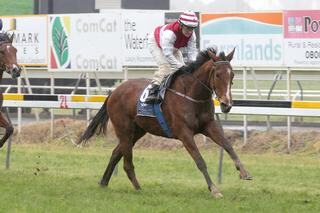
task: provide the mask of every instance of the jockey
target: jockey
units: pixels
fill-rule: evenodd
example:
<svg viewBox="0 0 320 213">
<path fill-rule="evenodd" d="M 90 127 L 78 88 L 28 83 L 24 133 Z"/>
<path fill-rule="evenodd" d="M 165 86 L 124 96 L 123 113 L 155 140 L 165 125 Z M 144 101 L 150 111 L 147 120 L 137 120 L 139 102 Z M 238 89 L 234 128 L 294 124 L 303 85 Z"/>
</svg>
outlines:
<svg viewBox="0 0 320 213">
<path fill-rule="evenodd" d="M 177 70 L 185 65 L 182 54 L 180 48 L 186 48 L 188 62 L 195 61 L 198 51 L 196 47 L 196 37 L 194 29 L 198 27 L 199 22 L 197 17 L 195 13 L 190 11 L 181 13 L 177 21 L 170 24 L 157 27 L 154 31 L 150 36 L 148 40 L 148 47 L 150 52 L 158 65 L 158 69 L 155 73 L 152 80 L 151 84 L 151 88 L 149 90 L 149 94 L 145 101 L 147 103 L 153 103 L 159 101 L 157 93 L 158 93 L 159 86 L 165 76 Z"/>
<path fill-rule="evenodd" d="M 2 20 L 0 18 L 0 32 L 2 30 L 3 26 Z"/>
</svg>

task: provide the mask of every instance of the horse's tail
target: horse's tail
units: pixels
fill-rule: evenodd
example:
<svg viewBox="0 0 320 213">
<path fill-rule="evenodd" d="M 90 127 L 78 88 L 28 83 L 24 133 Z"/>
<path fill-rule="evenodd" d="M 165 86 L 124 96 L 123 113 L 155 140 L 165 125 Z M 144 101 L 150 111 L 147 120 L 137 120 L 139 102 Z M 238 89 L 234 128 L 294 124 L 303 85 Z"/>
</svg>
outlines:
<svg viewBox="0 0 320 213">
<path fill-rule="evenodd" d="M 105 135 L 106 131 L 107 124 L 109 117 L 109 116 L 107 112 L 107 107 L 108 97 L 98 112 L 94 117 L 85 131 L 75 144 L 79 144 L 83 143 L 84 146 L 87 142 L 95 133 L 97 131 L 97 135 L 99 135 L 102 131 Z"/>
</svg>

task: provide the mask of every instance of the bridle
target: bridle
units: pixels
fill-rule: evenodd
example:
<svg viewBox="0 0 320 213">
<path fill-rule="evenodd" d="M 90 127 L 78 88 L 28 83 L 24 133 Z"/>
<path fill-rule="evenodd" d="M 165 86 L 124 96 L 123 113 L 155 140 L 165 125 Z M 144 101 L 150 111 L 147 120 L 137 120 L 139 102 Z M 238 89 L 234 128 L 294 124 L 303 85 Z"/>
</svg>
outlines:
<svg viewBox="0 0 320 213">
<path fill-rule="evenodd" d="M 208 82 L 209 80 L 209 84 L 210 86 L 211 78 L 213 75 L 215 68 L 219 65 L 224 64 L 229 65 L 231 66 L 229 61 L 217 61 L 215 62 L 214 60 L 213 65 L 213 66 L 210 72 L 212 72 L 209 75 Z M 212 85 L 212 89 L 210 89 L 211 93 L 212 95 L 215 90 L 216 90 L 215 85 Z M 220 98 L 219 96 L 216 92 L 215 95 L 216 95 L 219 100 Z"/>
<path fill-rule="evenodd" d="M 205 103 L 212 100 L 211 99 L 211 98 L 204 100 L 198 100 L 184 94 L 170 88 L 168 88 L 168 90 L 174 93 L 191 101 L 197 103 Z M 210 86 L 211 78 L 215 77 L 214 76 L 214 72 L 217 66 L 223 64 L 231 65 L 230 64 L 230 62 L 226 60 L 222 60 L 224 61 L 213 61 L 213 66 L 210 71 L 208 81 Z M 184 73 L 189 74 L 190 74 L 192 78 L 201 84 L 206 90 L 210 92 L 211 95 L 215 91 L 215 87 L 216 86 L 212 85 L 212 89 L 206 85 L 206 84 L 199 79 L 192 75 L 191 74 L 193 73 L 189 72 L 183 71 Z M 217 98 L 220 99 L 220 98 L 216 93 Z"/>
<path fill-rule="evenodd" d="M 0 71 L 4 71 L 8 72 L 9 69 L 8 68 L 6 64 L 4 63 L 3 62 L 1 58 L 0 59 Z M 12 43 L 7 41 L 4 41 L 0 42 L 0 47 L 5 44 L 11 44 L 12 46 Z"/>
</svg>

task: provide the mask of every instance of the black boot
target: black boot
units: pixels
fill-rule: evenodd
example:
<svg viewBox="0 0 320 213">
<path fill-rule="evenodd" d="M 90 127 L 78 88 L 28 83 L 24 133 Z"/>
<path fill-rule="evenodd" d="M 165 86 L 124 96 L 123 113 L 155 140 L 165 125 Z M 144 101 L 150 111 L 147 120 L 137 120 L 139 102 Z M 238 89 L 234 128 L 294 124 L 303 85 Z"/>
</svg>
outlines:
<svg viewBox="0 0 320 213">
<path fill-rule="evenodd" d="M 151 88 L 149 89 L 149 93 L 146 99 L 145 98 L 145 103 L 152 104 L 152 103 L 156 103 L 160 102 L 159 95 L 159 85 L 155 84 L 151 84 Z"/>
</svg>

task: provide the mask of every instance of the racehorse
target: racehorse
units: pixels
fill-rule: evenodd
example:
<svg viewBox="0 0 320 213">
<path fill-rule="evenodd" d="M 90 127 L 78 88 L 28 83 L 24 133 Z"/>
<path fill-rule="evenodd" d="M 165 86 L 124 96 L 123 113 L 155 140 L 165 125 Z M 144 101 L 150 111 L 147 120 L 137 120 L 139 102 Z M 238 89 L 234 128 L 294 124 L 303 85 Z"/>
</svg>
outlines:
<svg viewBox="0 0 320 213">
<path fill-rule="evenodd" d="M 11 75 L 12 78 L 16 78 L 20 76 L 21 71 L 21 67 L 17 64 L 17 58 L 16 56 L 17 50 L 12 44 L 12 43 L 14 35 L 13 33 L 11 36 L 7 33 L 0 33 L 0 82 L 2 79 L 3 73 L 4 71 Z M 12 134 L 14 129 L 7 119 L 3 112 L 0 111 L 0 127 L 5 128 L 5 133 L 3 137 L 1 138 L 0 143 L 0 148 L 3 146 L 6 141 Z M 3 96 L 1 92 L 0 94 L 0 109 L 2 108 L 3 100 Z"/>
<path fill-rule="evenodd" d="M 236 169 L 239 170 L 241 179 L 250 180 L 251 176 L 245 169 L 229 141 L 224 137 L 220 128 L 214 118 L 214 104 L 212 100 L 213 91 L 220 102 L 221 111 L 228 114 L 233 104 L 231 93 L 231 87 L 234 75 L 230 62 L 233 57 L 235 49 L 226 56 L 222 51 L 218 56 L 214 48 L 208 48 L 198 54 L 197 59 L 183 69 L 179 70 L 177 76 L 173 79 L 170 87 L 167 91 L 164 99 L 162 103 L 162 111 L 167 122 L 172 131 L 173 138 L 180 140 L 195 162 L 197 167 L 203 174 L 208 186 L 209 190 L 214 197 L 222 197 L 222 194 L 212 181 L 208 173 L 206 164 L 197 147 L 194 140 L 194 135 L 200 133 L 210 138 L 224 149 L 228 153 L 235 164 Z M 100 182 L 102 186 L 107 186 L 116 165 L 123 156 L 124 158 L 124 169 L 133 185 L 135 189 L 141 189 L 136 177 L 132 160 L 132 150 L 137 140 L 143 136 L 148 132 L 155 135 L 166 137 L 166 135 L 155 118 L 137 116 L 137 101 L 145 88 L 150 82 L 150 80 L 144 79 L 127 80 L 116 88 L 106 100 L 101 108 L 77 142 L 85 144 L 90 137 L 97 133 L 104 132 L 109 118 L 113 124 L 119 143 L 113 151 L 108 165 Z"/>
</svg>

